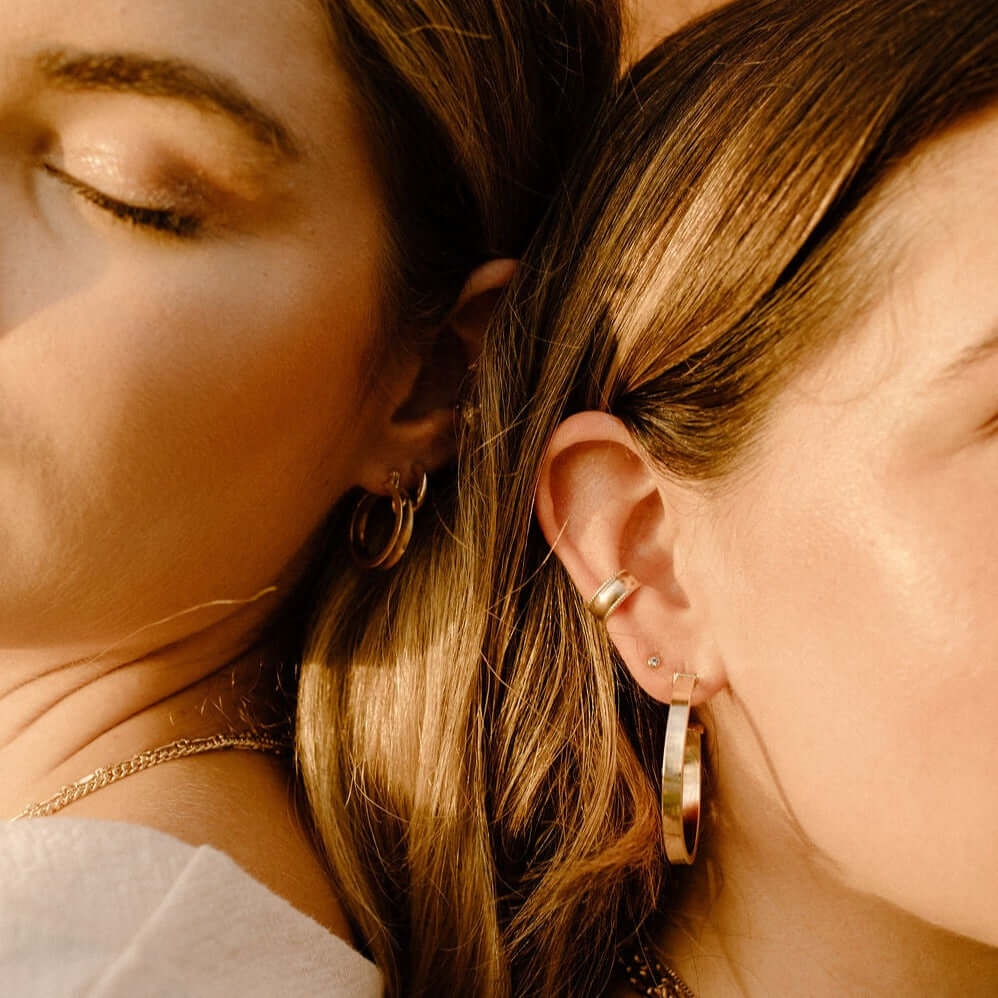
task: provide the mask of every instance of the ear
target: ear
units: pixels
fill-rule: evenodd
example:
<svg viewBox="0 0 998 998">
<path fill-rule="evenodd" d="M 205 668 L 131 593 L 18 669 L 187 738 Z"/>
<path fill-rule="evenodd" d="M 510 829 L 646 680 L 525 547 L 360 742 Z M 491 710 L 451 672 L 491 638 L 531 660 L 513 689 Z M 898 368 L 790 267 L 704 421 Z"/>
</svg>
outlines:
<svg viewBox="0 0 998 998">
<path fill-rule="evenodd" d="M 714 644 L 705 612 L 706 602 L 692 589 L 682 565 L 694 519 L 689 488 L 668 479 L 650 465 L 622 422 L 604 412 L 584 412 L 570 417 L 558 427 L 547 449 L 536 494 L 536 515 L 542 531 L 586 602 L 604 582 L 625 568 L 641 583 L 640 588 L 626 599 L 606 621 L 607 632 L 637 683 L 651 696 L 666 703 L 670 699 L 674 672 L 695 672 L 699 678 L 693 703 L 701 703 L 727 683 L 724 670 Z"/>
<path fill-rule="evenodd" d="M 467 353 L 473 364 L 480 354 L 485 333 L 499 299 L 515 274 L 518 265 L 516 260 L 503 258 L 491 260 L 475 269 L 469 277 L 450 316 L 449 323 L 454 332 L 464 345 Z"/>
<path fill-rule="evenodd" d="M 384 483 L 392 469 L 400 470 L 406 483 L 411 486 L 410 470 L 416 463 L 430 472 L 452 460 L 455 448 L 454 417 L 462 385 L 479 356 L 487 327 L 501 294 L 514 275 L 518 263 L 510 259 L 494 259 L 475 269 L 469 276 L 452 310 L 440 328 L 420 346 L 403 345 L 381 390 L 387 389 L 393 400 L 386 409 L 390 416 L 382 430 L 380 446 L 372 448 L 370 461 L 365 462 L 358 484 L 372 492 L 384 492 Z"/>
</svg>

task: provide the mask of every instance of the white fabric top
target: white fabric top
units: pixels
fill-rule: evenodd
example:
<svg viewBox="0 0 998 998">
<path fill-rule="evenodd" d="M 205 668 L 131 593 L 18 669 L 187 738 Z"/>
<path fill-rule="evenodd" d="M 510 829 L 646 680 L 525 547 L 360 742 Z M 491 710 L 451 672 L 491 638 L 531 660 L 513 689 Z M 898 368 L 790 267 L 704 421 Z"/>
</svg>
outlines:
<svg viewBox="0 0 998 998">
<path fill-rule="evenodd" d="M 150 828 L 111 822 L 58 818 L 0 823 L 0 993 L 6 998 L 257 998 L 381 998 L 382 980 L 375 966 L 339 939 L 248 875 L 227 856 L 209 846 L 193 847 Z"/>
</svg>

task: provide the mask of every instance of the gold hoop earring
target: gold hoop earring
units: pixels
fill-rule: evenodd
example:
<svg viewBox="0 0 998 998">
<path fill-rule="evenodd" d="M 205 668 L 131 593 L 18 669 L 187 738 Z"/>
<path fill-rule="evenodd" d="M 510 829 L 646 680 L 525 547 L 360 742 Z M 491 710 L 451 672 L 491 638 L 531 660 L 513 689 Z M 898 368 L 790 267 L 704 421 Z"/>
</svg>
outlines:
<svg viewBox="0 0 998 998">
<path fill-rule="evenodd" d="M 697 852 L 700 826 L 702 783 L 702 726 L 690 723 L 691 698 L 698 679 L 697 675 L 675 672 L 666 729 L 662 771 L 661 810 L 666 854 L 671 864 L 692 865 Z"/>
<path fill-rule="evenodd" d="M 597 619 L 605 623 L 621 604 L 641 586 L 638 581 L 629 571 L 621 570 L 602 584 L 591 598 L 586 605 L 589 612 Z"/>
<path fill-rule="evenodd" d="M 392 470 L 386 483 L 389 497 L 367 492 L 358 502 L 351 517 L 350 532 L 350 543 L 354 560 L 364 568 L 387 571 L 396 565 L 405 554 L 413 533 L 414 515 L 424 504 L 428 490 L 428 476 L 421 466 L 415 464 L 413 470 L 419 477 L 415 496 L 411 497 L 401 486 L 401 477 L 398 471 Z M 368 532 L 371 514 L 376 506 L 386 498 L 390 501 L 391 511 L 393 519 L 390 533 L 380 547 L 372 550 Z"/>
</svg>

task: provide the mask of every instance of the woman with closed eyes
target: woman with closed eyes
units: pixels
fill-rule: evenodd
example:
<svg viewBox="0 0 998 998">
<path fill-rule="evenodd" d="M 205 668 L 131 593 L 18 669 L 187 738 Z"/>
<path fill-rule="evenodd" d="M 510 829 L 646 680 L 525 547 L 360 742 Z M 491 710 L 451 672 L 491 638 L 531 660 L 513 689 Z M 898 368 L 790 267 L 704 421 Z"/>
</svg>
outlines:
<svg viewBox="0 0 998 998">
<path fill-rule="evenodd" d="M 390 609 L 391 565 L 433 520 L 453 453 L 454 406 L 484 321 L 619 64 L 617 9 L 605 0 L 356 0 L 305 2 L 4 0 L 0 23 L 0 812 L 14 820 L 0 829 L 0 990 L 6 995 L 199 995 L 487 993 L 502 976 L 499 946 L 465 896 L 495 896 L 492 882 L 435 875 L 424 860 L 436 850 L 458 868 L 463 843 L 445 822 L 420 828 L 419 801 L 382 801 L 386 836 L 406 830 L 383 855 L 367 823 L 362 746 L 350 742 L 352 725 L 397 737 L 381 703 L 326 696 L 330 677 L 346 682 L 371 667 L 340 642 L 301 664 L 308 629 L 343 631 Z M 414 799 L 432 795 L 432 773 L 412 776 L 400 762 L 390 778 Z"/>
<path fill-rule="evenodd" d="M 518 993 L 551 995 L 616 993 L 713 997 L 990 996 L 998 993 L 998 801 L 993 772 L 998 759 L 998 518 L 998 7 L 990 0 L 742 0 L 666 41 L 630 74 L 520 269 L 510 301 L 490 330 L 468 400 L 476 407 L 463 441 L 461 486 L 448 547 L 442 530 L 425 578 L 463 580 L 420 633 L 427 652 L 408 664 L 414 676 L 440 660 L 449 664 L 447 708 L 436 715 L 434 758 L 458 754 L 481 782 L 481 807 Z M 415 638 L 383 630 L 381 651 Z"/>
</svg>

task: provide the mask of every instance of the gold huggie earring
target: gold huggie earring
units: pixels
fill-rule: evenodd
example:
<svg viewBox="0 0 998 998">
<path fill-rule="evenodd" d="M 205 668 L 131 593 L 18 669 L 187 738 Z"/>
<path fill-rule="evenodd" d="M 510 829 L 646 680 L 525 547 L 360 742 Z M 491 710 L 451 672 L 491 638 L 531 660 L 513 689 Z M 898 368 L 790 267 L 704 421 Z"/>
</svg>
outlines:
<svg viewBox="0 0 998 998">
<path fill-rule="evenodd" d="M 587 609 L 597 619 L 605 622 L 626 599 L 639 588 L 640 584 L 632 574 L 625 570 L 621 570 L 602 584 L 587 603 Z"/>
<path fill-rule="evenodd" d="M 666 729 L 662 771 L 661 808 L 666 854 L 672 864 L 692 865 L 697 851 L 700 827 L 702 780 L 702 726 L 690 723 L 690 703 L 698 678 L 695 674 L 675 673 Z"/>
<path fill-rule="evenodd" d="M 414 465 L 413 470 L 420 477 L 415 496 L 411 497 L 401 486 L 401 477 L 398 471 L 392 470 L 386 483 L 393 517 L 391 533 L 379 549 L 371 551 L 368 533 L 370 516 L 375 506 L 386 497 L 368 492 L 359 500 L 351 518 L 350 531 L 350 542 L 354 559 L 364 568 L 387 570 L 395 566 L 404 555 L 412 536 L 414 524 L 414 515 L 424 503 L 428 490 L 428 477 L 422 466 Z"/>
</svg>

